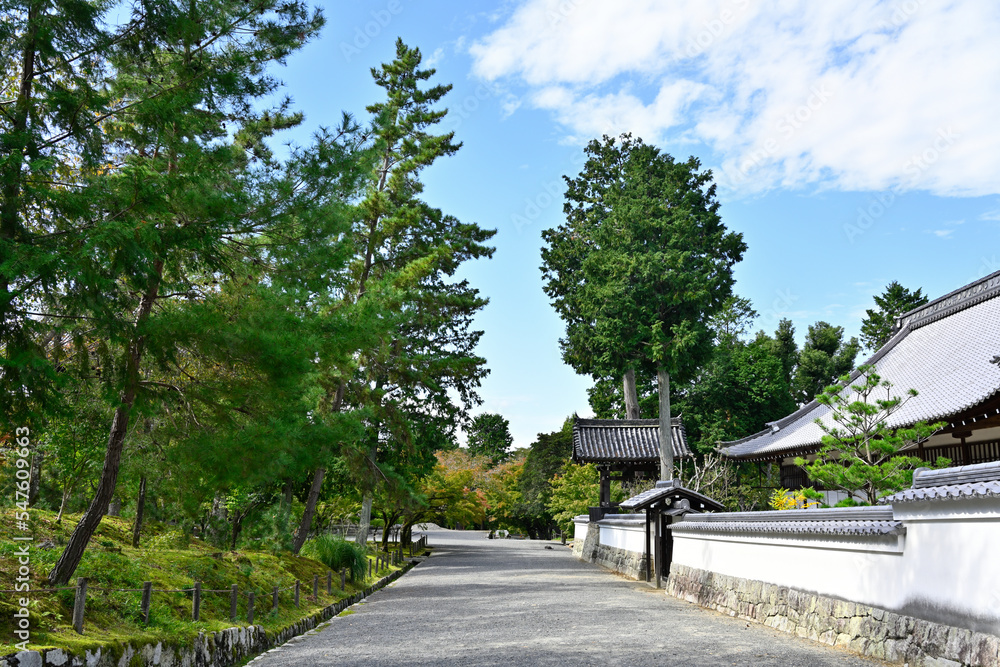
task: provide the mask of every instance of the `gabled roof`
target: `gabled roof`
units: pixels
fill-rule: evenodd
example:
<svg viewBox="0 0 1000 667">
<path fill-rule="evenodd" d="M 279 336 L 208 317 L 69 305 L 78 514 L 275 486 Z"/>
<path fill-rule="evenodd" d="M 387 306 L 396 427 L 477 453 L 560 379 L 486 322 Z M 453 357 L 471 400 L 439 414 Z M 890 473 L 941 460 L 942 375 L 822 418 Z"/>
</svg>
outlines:
<svg viewBox="0 0 1000 667">
<path fill-rule="evenodd" d="M 623 501 L 619 506 L 625 509 L 635 511 L 647 509 L 660 502 L 668 500 L 672 503 L 680 500 L 688 500 L 688 506 L 679 505 L 678 510 L 695 511 L 715 511 L 723 509 L 723 505 L 712 499 L 702 494 L 682 486 L 678 480 L 674 479 L 668 482 L 660 481 L 655 487 Z"/>
<path fill-rule="evenodd" d="M 1000 352 L 1000 271 L 986 277 L 905 314 L 898 321 L 896 334 L 865 363 L 874 365 L 879 375 L 893 384 L 894 394 L 902 396 L 911 388 L 920 392 L 889 418 L 888 427 L 907 426 L 919 421 L 947 420 L 1000 395 L 1000 366 L 992 362 Z M 816 418 L 832 425 L 830 409 L 814 400 L 790 415 L 770 425 L 764 431 L 739 440 L 721 443 L 720 451 L 728 457 L 746 460 L 768 460 L 813 451 L 820 445 L 823 432 L 816 423 Z"/>
<path fill-rule="evenodd" d="M 578 419 L 573 424 L 573 461 L 584 463 L 655 463 L 659 461 L 659 423 L 657 419 L 620 420 Z M 687 442 L 683 424 L 680 417 L 671 419 L 673 452 L 676 458 L 693 456 Z"/>
</svg>

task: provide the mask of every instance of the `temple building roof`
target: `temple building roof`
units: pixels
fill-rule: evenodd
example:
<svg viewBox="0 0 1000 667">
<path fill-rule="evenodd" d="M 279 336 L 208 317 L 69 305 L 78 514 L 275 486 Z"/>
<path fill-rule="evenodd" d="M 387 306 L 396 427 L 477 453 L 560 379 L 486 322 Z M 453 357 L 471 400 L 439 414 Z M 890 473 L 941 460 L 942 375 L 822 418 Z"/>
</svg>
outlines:
<svg viewBox="0 0 1000 667">
<path fill-rule="evenodd" d="M 877 374 L 892 384 L 894 396 L 903 396 L 912 388 L 919 393 L 888 418 L 888 427 L 904 427 L 920 421 L 947 421 L 952 429 L 982 427 L 986 424 L 997 425 L 1000 413 L 1000 271 L 904 314 L 897 322 L 895 335 L 865 363 L 875 366 Z M 769 424 L 765 430 L 739 440 L 721 443 L 719 449 L 727 457 L 742 460 L 772 460 L 816 451 L 825 432 L 814 422 L 818 419 L 829 425 L 833 424 L 831 409 L 813 400 L 789 416 Z"/>
<path fill-rule="evenodd" d="M 578 419 L 573 424 L 573 461 L 580 463 L 632 463 L 636 464 L 655 463 L 659 462 L 659 423 L 656 419 L 622 420 Z M 673 452 L 676 458 L 691 457 L 692 453 L 688 445 L 685 430 L 680 417 L 671 419 Z"/>
</svg>

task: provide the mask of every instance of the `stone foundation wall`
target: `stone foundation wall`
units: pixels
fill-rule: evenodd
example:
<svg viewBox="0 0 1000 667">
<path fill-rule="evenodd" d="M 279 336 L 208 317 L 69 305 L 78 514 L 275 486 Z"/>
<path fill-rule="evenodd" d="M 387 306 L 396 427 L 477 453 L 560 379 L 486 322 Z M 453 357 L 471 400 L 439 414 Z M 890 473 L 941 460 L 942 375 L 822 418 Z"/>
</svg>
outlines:
<svg viewBox="0 0 1000 667">
<path fill-rule="evenodd" d="M 594 562 L 599 544 L 600 532 L 599 526 L 594 522 L 588 523 L 588 530 L 584 540 L 575 540 L 573 551 L 576 557 L 589 562 Z"/>
<path fill-rule="evenodd" d="M 645 580 L 645 561 L 643 554 L 602 544 L 598 546 L 592 562 L 636 580 Z"/>
<path fill-rule="evenodd" d="M 294 637 L 309 631 L 397 579 L 410 569 L 414 563 L 379 580 L 364 590 L 341 600 L 277 632 L 266 633 L 261 626 L 235 627 L 212 633 L 200 633 L 191 646 L 166 646 L 162 643 L 133 646 L 129 644 L 102 648 L 77 656 L 60 649 L 47 649 L 43 651 L 24 651 L 0 658 L 0 667 L 134 667 L 138 665 L 145 667 L 228 667 L 245 663 L 250 658 L 282 644 Z"/>
<path fill-rule="evenodd" d="M 869 657 L 914 666 L 1000 666 L 1000 638 L 994 636 L 890 612 L 880 609 L 772 584 L 714 573 L 673 563 L 666 588 L 668 594 L 726 614 L 753 621 L 806 638 L 847 649 Z"/>
</svg>

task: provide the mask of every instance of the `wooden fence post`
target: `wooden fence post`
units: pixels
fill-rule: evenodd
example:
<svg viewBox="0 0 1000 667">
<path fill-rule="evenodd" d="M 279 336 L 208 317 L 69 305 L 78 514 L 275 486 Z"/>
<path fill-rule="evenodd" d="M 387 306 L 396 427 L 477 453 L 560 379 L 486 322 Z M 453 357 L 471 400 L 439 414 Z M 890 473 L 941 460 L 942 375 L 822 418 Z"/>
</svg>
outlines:
<svg viewBox="0 0 1000 667">
<path fill-rule="evenodd" d="M 368 573 L 369 579 L 372 575 L 372 561 L 370 560 L 368 560 Z"/>
<path fill-rule="evenodd" d="M 230 603 L 231 611 L 230 618 L 232 622 L 236 622 L 237 618 L 238 594 L 238 588 L 237 584 L 231 584 L 231 590 Z"/>
<path fill-rule="evenodd" d="M 300 581 L 296 579 L 294 587 L 294 604 L 297 609 L 300 605 Z"/>
<path fill-rule="evenodd" d="M 345 590 L 346 586 L 346 568 L 341 570 L 341 591 Z"/>
<path fill-rule="evenodd" d="M 73 614 L 73 626 L 75 631 L 79 634 L 83 634 L 84 622 L 84 613 L 86 597 L 87 583 L 87 578 L 78 578 L 77 587 L 74 603 Z"/>
<path fill-rule="evenodd" d="M 318 600 L 319 594 L 319 575 L 314 573 L 313 588 L 313 598 Z"/>
<path fill-rule="evenodd" d="M 278 586 L 274 586 L 272 592 L 272 610 L 277 611 L 279 604 L 279 590 Z"/>
<path fill-rule="evenodd" d="M 141 611 L 144 625 L 148 625 L 149 619 L 151 600 L 151 582 L 147 581 L 143 583 L 143 588 L 141 604 Z"/>
<path fill-rule="evenodd" d="M 254 609 L 255 593 L 250 592 L 248 596 L 248 625 L 253 625 L 254 615 Z"/>
<path fill-rule="evenodd" d="M 194 585 L 192 607 L 192 616 L 194 621 L 199 621 L 200 617 L 201 593 L 201 582 L 196 581 Z"/>
<path fill-rule="evenodd" d="M 328 570 L 327 579 L 327 594 L 330 595 L 332 594 L 332 576 L 333 574 L 332 570 Z"/>
</svg>

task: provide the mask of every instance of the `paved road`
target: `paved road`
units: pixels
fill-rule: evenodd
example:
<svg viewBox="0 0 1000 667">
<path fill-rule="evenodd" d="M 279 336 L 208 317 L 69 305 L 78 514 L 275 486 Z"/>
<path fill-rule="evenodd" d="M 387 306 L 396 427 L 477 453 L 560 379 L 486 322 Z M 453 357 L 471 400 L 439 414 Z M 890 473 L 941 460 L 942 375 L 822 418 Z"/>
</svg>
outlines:
<svg viewBox="0 0 1000 667">
<path fill-rule="evenodd" d="M 255 667 L 278 667 L 328 665 L 605 665 L 650 665 L 857 666 L 877 664 L 825 646 L 712 612 L 654 591 L 645 584 L 625 580 L 597 566 L 576 560 L 567 548 L 552 543 L 512 540 L 488 540 L 479 532 L 431 531 L 428 536 L 435 553 L 394 584 L 352 608 L 355 613 L 333 619 L 328 625 L 266 653 L 251 663 Z"/>
</svg>

